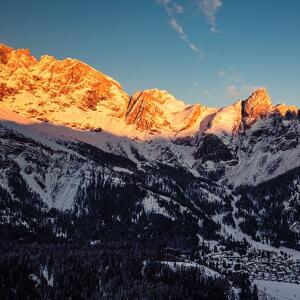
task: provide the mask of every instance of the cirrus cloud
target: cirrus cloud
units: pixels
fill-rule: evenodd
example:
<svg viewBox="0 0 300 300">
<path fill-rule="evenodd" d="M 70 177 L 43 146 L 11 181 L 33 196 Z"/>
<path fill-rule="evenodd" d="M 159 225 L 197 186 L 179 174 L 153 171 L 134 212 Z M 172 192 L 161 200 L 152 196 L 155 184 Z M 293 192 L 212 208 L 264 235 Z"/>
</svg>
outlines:
<svg viewBox="0 0 300 300">
<path fill-rule="evenodd" d="M 170 26 L 176 31 L 181 39 L 185 41 L 194 52 L 197 52 L 198 50 L 198 49 L 191 41 L 185 32 L 181 25 L 180 26 L 176 19 L 177 18 L 171 18 L 169 21 Z"/>
<path fill-rule="evenodd" d="M 226 98 L 228 99 L 237 98 L 241 96 L 241 94 L 238 88 L 239 87 L 233 86 L 235 85 L 231 85 L 227 87 L 226 92 Z"/>
<path fill-rule="evenodd" d="M 202 13 L 203 14 L 204 14 L 207 20 L 207 21 L 211 26 L 210 30 L 215 33 L 220 32 L 217 28 L 217 24 L 216 17 L 217 12 L 222 5 L 223 5 L 222 0 L 195 0 L 197 5 Z"/>
<path fill-rule="evenodd" d="M 242 96 L 246 96 L 249 95 L 258 88 L 257 86 L 247 85 L 249 84 L 245 84 L 238 86 L 234 85 L 230 85 L 227 87 L 226 92 L 225 98 L 228 99 L 233 100 L 231 99 L 241 98 Z"/>
<path fill-rule="evenodd" d="M 156 3 L 163 5 L 169 17 L 169 22 L 168 22 L 172 29 L 174 29 L 177 33 L 180 39 L 181 39 L 188 45 L 191 50 L 195 52 L 199 52 L 199 48 L 192 42 L 190 38 L 185 31 L 183 27 L 179 23 L 177 19 L 177 15 L 183 13 L 183 7 L 177 3 L 172 0 L 156 0 Z M 203 57 L 202 53 L 200 57 Z"/>
</svg>

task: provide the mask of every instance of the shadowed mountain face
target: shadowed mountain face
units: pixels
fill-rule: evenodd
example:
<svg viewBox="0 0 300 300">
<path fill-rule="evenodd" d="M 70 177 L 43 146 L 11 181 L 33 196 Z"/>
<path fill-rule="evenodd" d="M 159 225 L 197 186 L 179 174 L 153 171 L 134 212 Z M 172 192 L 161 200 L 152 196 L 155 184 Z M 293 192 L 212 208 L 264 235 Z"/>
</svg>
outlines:
<svg viewBox="0 0 300 300">
<path fill-rule="evenodd" d="M 276 245 L 283 244 L 296 248 L 298 244 L 300 231 L 299 212 L 300 125 L 298 108 L 283 104 L 273 105 L 266 89 L 258 89 L 250 97 L 223 108 L 209 108 L 200 104 L 188 105 L 163 90 L 153 89 L 137 92 L 131 97 L 123 91 L 119 83 L 82 62 L 72 59 L 60 61 L 50 56 L 43 56 L 38 60 L 30 55 L 28 50 L 15 50 L 0 44 L 0 223 L 4 232 L 13 232 L 17 236 L 21 233 L 29 236 L 38 235 L 43 227 L 51 237 L 90 239 L 127 235 L 131 237 L 160 240 L 173 247 L 189 249 L 198 245 L 200 237 L 219 241 L 237 232 L 233 238 L 238 240 L 245 237 Z"/>
</svg>

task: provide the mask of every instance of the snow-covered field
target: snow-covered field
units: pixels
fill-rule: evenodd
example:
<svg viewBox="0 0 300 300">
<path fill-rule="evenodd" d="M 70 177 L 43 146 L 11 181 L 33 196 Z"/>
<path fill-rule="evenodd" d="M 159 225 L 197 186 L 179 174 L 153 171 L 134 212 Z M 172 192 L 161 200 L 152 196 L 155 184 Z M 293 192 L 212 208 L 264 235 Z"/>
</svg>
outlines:
<svg viewBox="0 0 300 300">
<path fill-rule="evenodd" d="M 193 262 L 176 262 L 166 261 L 162 261 L 159 263 L 166 265 L 170 268 L 175 271 L 182 268 L 199 268 L 203 273 L 206 277 L 212 277 L 216 278 L 217 277 L 221 277 L 221 275 L 217 272 L 203 265 Z"/>
<path fill-rule="evenodd" d="M 268 281 L 262 280 L 254 280 L 253 283 L 257 285 L 258 289 L 259 290 L 265 293 L 274 298 L 280 300 L 299 300 L 300 298 L 300 285 L 298 284 L 289 283 L 283 282 Z"/>
</svg>

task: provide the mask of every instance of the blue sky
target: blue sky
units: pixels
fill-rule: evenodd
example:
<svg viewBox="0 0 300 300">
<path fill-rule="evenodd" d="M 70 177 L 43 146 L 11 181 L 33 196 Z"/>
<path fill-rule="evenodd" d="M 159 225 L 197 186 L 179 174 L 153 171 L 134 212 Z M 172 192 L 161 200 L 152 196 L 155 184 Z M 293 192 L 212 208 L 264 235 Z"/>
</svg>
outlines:
<svg viewBox="0 0 300 300">
<path fill-rule="evenodd" d="M 26 0 L 11 0 L 1 2 L 0 19 L 0 41 L 15 48 L 30 48 L 33 54 L 38 57 L 44 54 L 51 54 L 59 58 L 72 57 L 82 60 L 119 81 L 127 92 L 131 94 L 136 90 L 156 87 L 167 90 L 178 98 L 190 103 L 199 102 L 209 106 L 224 106 L 239 98 L 246 98 L 253 88 L 263 86 L 268 88 L 274 103 L 283 102 L 300 106 L 300 1 L 296 0 L 153 0 L 68 0 L 60 1 Z"/>
</svg>

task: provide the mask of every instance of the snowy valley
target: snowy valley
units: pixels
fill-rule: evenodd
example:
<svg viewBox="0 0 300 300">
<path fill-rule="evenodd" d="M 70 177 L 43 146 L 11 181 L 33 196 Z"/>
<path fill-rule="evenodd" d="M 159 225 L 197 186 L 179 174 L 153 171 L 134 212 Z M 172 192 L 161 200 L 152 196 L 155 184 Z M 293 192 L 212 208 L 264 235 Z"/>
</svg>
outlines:
<svg viewBox="0 0 300 300">
<path fill-rule="evenodd" d="M 56 60 L 53 56 L 44 56 L 37 60 L 25 49 L 16 50 L 0 44 L 0 218 L 1 238 L 12 240 L 80 241 L 92 245 L 124 240 L 142 243 L 151 242 L 163 251 L 159 259 L 153 254 L 152 261 L 171 266 L 177 265 L 202 266 L 209 273 L 232 281 L 241 273 L 252 281 L 260 279 L 300 284 L 300 108 L 283 104 L 273 104 L 266 89 L 260 88 L 246 99 L 222 108 L 211 108 L 199 104 L 188 105 L 165 91 L 154 89 L 137 92 L 130 97 L 114 79 L 75 59 Z"/>
</svg>

